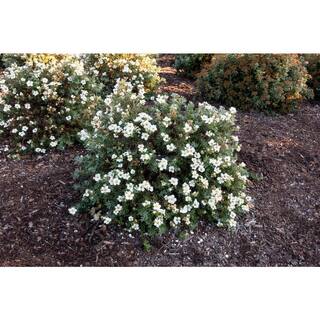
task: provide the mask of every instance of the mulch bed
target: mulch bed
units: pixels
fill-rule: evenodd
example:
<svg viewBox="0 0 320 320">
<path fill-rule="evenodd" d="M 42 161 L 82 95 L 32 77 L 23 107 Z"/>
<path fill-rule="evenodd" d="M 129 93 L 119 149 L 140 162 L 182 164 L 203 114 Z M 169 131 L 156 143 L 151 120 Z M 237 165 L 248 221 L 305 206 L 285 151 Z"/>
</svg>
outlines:
<svg viewBox="0 0 320 320">
<path fill-rule="evenodd" d="M 240 153 L 240 160 L 245 162 L 253 175 L 248 192 L 254 198 L 255 206 L 250 213 L 240 219 L 237 229 L 233 232 L 208 225 L 201 225 L 193 234 L 182 240 L 171 234 L 153 239 L 150 253 L 145 251 L 138 237 L 133 237 L 115 228 L 105 228 L 90 222 L 87 216 L 74 217 L 67 213 L 67 208 L 77 201 L 78 194 L 72 189 L 72 173 L 75 167 L 72 159 L 83 151 L 79 149 L 71 149 L 64 152 L 53 152 L 41 158 L 34 156 L 17 161 L 0 158 L 0 265 L 5 266 L 262 266 L 320 266 L 320 153 L 319 148 L 320 126 L 320 107 L 315 104 L 304 103 L 299 111 L 285 116 L 269 116 L 254 112 L 249 113 L 239 112 L 240 138 L 243 147 Z M 172 56 L 164 55 L 159 58 L 159 62 L 162 67 L 162 75 L 168 82 L 162 86 L 161 91 L 178 93 L 190 98 L 195 93 L 192 81 L 178 77 L 171 66 Z"/>
</svg>

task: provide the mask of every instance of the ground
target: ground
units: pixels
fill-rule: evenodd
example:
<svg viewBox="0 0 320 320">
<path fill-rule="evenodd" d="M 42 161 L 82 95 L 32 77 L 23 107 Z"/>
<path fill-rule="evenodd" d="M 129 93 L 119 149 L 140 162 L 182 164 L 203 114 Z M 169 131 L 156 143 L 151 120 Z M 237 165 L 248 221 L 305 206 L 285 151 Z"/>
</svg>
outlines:
<svg viewBox="0 0 320 320">
<path fill-rule="evenodd" d="M 320 157 L 319 148 L 320 126 L 320 107 L 315 103 L 304 103 L 298 111 L 285 116 L 271 116 L 254 112 L 238 112 L 239 135 L 242 146 L 239 159 L 245 162 L 253 175 L 247 192 L 254 198 L 255 205 L 249 214 L 241 218 L 235 231 L 231 232 L 211 225 L 202 225 L 185 239 L 180 240 L 173 234 L 153 239 L 150 252 L 144 250 L 140 239 L 131 237 L 115 228 L 107 228 L 91 223 L 86 216 L 79 218 L 67 214 L 67 208 L 77 201 L 78 195 L 72 188 L 72 173 L 75 167 L 73 158 L 83 150 L 71 149 L 63 153 L 53 152 L 41 158 L 34 156 L 18 161 L 9 160 L 0 155 L 0 265 L 5 266 L 300 266 L 320 266 Z M 194 85 L 192 81 L 177 76 L 171 66 L 172 58 L 169 54 L 159 57 L 159 62 L 162 67 L 162 76 L 168 80 L 160 90 L 164 92 L 176 92 L 191 98 L 194 91 Z"/>
</svg>

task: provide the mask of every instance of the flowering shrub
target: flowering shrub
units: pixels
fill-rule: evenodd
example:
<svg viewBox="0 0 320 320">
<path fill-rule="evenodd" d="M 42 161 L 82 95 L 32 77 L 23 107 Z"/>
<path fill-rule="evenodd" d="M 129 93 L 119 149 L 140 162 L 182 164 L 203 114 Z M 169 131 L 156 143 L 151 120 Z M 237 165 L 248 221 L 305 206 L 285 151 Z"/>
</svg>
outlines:
<svg viewBox="0 0 320 320">
<path fill-rule="evenodd" d="M 199 79 L 197 84 L 198 92 L 198 96 L 211 102 L 220 102 L 230 106 L 235 106 L 244 109 L 254 108 L 266 111 L 270 111 L 287 112 L 296 107 L 299 102 L 304 98 L 312 96 L 312 92 L 307 86 L 307 82 L 310 77 L 299 56 L 298 55 L 254 54 L 245 54 L 243 55 L 230 55 L 213 65 L 212 69 L 204 76 Z"/>
<path fill-rule="evenodd" d="M 201 70 L 205 64 L 210 62 L 213 56 L 213 54 L 176 54 L 175 57 L 174 67 L 177 69 L 177 72 L 188 77 L 193 78 L 194 78 L 197 73 L 201 71 Z"/>
<path fill-rule="evenodd" d="M 306 62 L 306 67 L 308 71 L 311 76 L 311 78 L 308 83 L 311 88 L 313 89 L 315 99 L 320 99 L 320 54 L 304 54 L 303 57 Z"/>
<path fill-rule="evenodd" d="M 135 54 L 85 54 L 83 57 L 86 68 L 89 74 L 99 79 L 103 83 L 104 87 L 103 92 L 110 93 L 115 85 L 118 78 L 120 78 L 131 82 L 134 87 L 136 92 L 138 91 L 138 86 L 142 85 L 147 93 L 152 93 L 156 91 L 161 82 L 161 79 L 159 75 L 160 68 L 156 65 L 156 60 L 149 55 Z"/>
<path fill-rule="evenodd" d="M 250 198 L 244 194 L 247 177 L 245 165 L 236 163 L 236 152 L 241 149 L 235 134 L 235 108 L 228 111 L 222 107 L 217 108 L 206 103 L 201 104 L 197 107 L 192 103 L 187 103 L 185 99 L 177 95 L 168 96 L 160 95 L 155 98 L 152 106 L 147 104 L 142 92 L 133 93 L 134 86 L 124 81 L 118 81 L 113 93 L 105 99 L 105 110 L 98 111 L 92 121 L 94 132 L 90 133 L 83 130 L 80 138 L 85 141 L 87 155 L 78 158 L 79 169 L 75 173 L 82 196 L 80 203 L 68 210 L 72 215 L 78 212 L 90 212 L 95 220 L 101 219 L 105 224 L 114 223 L 132 230 L 138 230 L 149 235 L 162 234 L 170 228 L 194 228 L 200 219 L 231 227 L 235 227 L 237 215 L 244 211 L 248 211 Z"/>
<path fill-rule="evenodd" d="M 43 63 L 50 63 L 59 61 L 64 59 L 70 59 L 74 56 L 70 55 L 60 54 L 29 54 L 25 53 L 23 54 L 2 54 L 2 60 L 3 64 L 5 67 L 9 67 L 10 65 L 15 64 L 21 66 L 25 64 L 30 64 L 38 62 Z"/>
<path fill-rule="evenodd" d="M 79 61 L 60 60 L 55 62 L 45 63 L 36 62 L 19 66 L 13 64 L 5 69 L 3 76 L 0 82 L 0 135 L 9 137 L 10 145 L 6 148 L 13 153 L 21 153 L 33 151 L 37 153 L 45 153 L 48 148 L 61 148 L 76 141 L 78 132 L 91 117 L 92 108 L 96 105 L 98 98 L 95 93 L 99 91 L 99 86 L 89 77 L 84 72 L 83 64 Z"/>
</svg>

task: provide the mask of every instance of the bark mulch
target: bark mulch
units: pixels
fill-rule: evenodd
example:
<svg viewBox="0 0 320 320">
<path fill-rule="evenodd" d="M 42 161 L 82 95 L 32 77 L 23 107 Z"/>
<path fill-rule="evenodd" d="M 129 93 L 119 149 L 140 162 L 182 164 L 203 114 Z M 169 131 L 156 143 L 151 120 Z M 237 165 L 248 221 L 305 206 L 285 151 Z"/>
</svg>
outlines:
<svg viewBox="0 0 320 320">
<path fill-rule="evenodd" d="M 53 152 L 41 158 L 33 156 L 17 161 L 9 160 L 0 155 L 0 265 L 5 266 L 216 266 L 320 266 L 320 153 L 319 149 L 320 127 L 320 107 L 315 104 L 304 103 L 297 112 L 283 116 L 270 116 L 254 112 L 248 113 L 239 112 L 240 138 L 243 147 L 239 158 L 246 163 L 253 176 L 248 191 L 255 201 L 255 206 L 250 213 L 240 219 L 237 229 L 233 232 L 208 225 L 201 225 L 193 234 L 182 240 L 171 234 L 154 239 L 150 252 L 144 250 L 140 240 L 113 228 L 106 229 L 89 221 L 87 217 L 78 218 L 67 214 L 67 208 L 77 201 L 78 195 L 72 188 L 73 157 L 84 151 L 77 149 L 71 149 L 63 153 Z M 160 57 L 159 62 L 162 67 L 162 76 L 168 80 L 160 89 L 165 92 L 176 92 L 190 98 L 194 92 L 192 81 L 178 77 L 171 66 L 172 56 L 166 55 Z"/>
</svg>

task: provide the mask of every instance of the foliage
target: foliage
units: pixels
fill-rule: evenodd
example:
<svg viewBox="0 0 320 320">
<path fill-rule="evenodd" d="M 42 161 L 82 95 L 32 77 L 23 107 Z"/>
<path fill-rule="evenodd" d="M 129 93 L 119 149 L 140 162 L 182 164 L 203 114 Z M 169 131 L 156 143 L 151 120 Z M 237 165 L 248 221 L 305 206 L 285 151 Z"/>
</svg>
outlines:
<svg viewBox="0 0 320 320">
<path fill-rule="evenodd" d="M 0 69 L 4 68 L 5 66 L 4 65 L 4 61 L 3 60 L 4 54 L 0 54 Z"/>
<path fill-rule="evenodd" d="M 308 71 L 311 76 L 311 78 L 308 83 L 313 90 L 315 98 L 318 100 L 320 99 L 320 54 L 304 54 L 303 57 L 306 62 L 306 67 Z"/>
<path fill-rule="evenodd" d="M 104 88 L 103 92 L 106 94 L 110 93 L 119 78 L 123 79 L 132 83 L 135 89 L 133 89 L 137 92 L 139 87 L 143 86 L 146 93 L 154 93 L 157 89 L 161 82 L 161 79 L 159 75 L 160 68 L 157 66 L 156 61 L 151 55 L 133 54 L 86 54 L 82 56 L 84 61 L 85 67 L 87 71 L 90 75 L 98 78 L 103 84 Z"/>
<path fill-rule="evenodd" d="M 85 74 L 83 64 L 79 61 L 72 61 L 68 60 L 56 60 L 46 63 L 35 62 L 18 66 L 14 64 L 6 68 L 0 83 L 0 136 L 10 138 L 10 145 L 6 147 L 6 151 L 18 154 L 28 152 L 45 153 L 48 148 L 62 148 L 73 143 L 77 140 L 77 132 L 88 123 L 91 116 L 92 109 L 100 98 L 95 94 L 99 92 L 99 86 L 89 77 Z"/>
<path fill-rule="evenodd" d="M 235 227 L 237 215 L 249 209 L 250 198 L 244 194 L 247 177 L 245 165 L 236 163 L 236 153 L 241 149 L 235 134 L 235 108 L 228 111 L 222 107 L 217 108 L 206 103 L 196 106 L 177 95 L 159 95 L 152 99 L 152 105 L 146 102 L 143 92 L 134 92 L 134 85 L 123 80 L 117 82 L 113 93 L 105 99 L 105 109 L 97 112 L 92 122 L 94 132 L 82 131 L 80 135 L 86 146 L 87 154 L 78 158 L 78 168 L 74 175 L 78 181 L 77 188 L 81 191 L 82 197 L 80 203 L 68 210 L 72 214 L 79 212 L 90 212 L 94 220 L 102 220 L 106 224 L 112 223 L 120 225 L 132 231 L 137 230 L 144 234 L 152 236 L 166 232 L 170 228 L 186 229 L 195 227 L 199 220 L 206 220 L 222 226 Z"/>
<path fill-rule="evenodd" d="M 197 85 L 198 96 L 210 102 L 220 102 L 229 106 L 234 106 L 243 109 L 249 109 L 254 108 L 265 111 L 287 112 L 295 108 L 302 99 L 312 96 L 312 92 L 307 86 L 307 82 L 310 77 L 299 56 L 294 54 L 290 55 L 281 54 L 252 54 L 234 55 L 232 54 L 214 64 L 211 70 L 204 76 L 199 79 Z"/>
<path fill-rule="evenodd" d="M 210 63 L 211 60 L 213 56 L 212 54 L 176 54 L 175 57 L 175 61 L 174 66 L 177 70 L 177 72 L 183 75 L 191 78 L 195 78 L 196 74 L 200 72 L 206 63 Z"/>
</svg>

